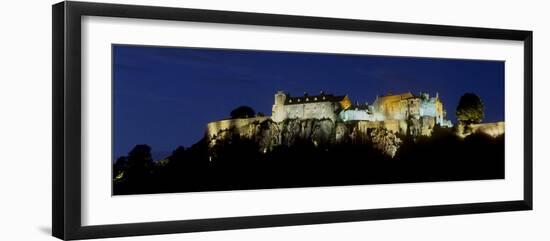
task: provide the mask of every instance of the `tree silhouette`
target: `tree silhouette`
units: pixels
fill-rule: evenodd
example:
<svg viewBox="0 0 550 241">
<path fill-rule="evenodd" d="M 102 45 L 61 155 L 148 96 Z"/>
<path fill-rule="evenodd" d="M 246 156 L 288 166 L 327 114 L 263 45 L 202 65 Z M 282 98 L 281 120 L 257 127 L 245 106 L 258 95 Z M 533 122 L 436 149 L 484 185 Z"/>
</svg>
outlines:
<svg viewBox="0 0 550 241">
<path fill-rule="evenodd" d="M 113 178 L 115 178 L 115 180 L 118 176 L 122 177 L 123 172 L 127 169 L 128 164 L 128 160 L 127 159 L 125 156 L 120 156 L 113 165 L 113 172 L 112 170 Z"/>
<path fill-rule="evenodd" d="M 116 195 L 121 194 L 152 193 L 155 189 L 153 181 L 152 183 L 152 178 L 155 165 L 151 156 L 151 148 L 147 145 L 136 145 L 128 154 L 128 156 L 118 158 L 113 167 L 113 174 L 115 175 L 113 178 L 113 193 Z"/>
<path fill-rule="evenodd" d="M 131 179 L 136 179 L 141 181 L 144 180 L 150 176 L 153 165 L 153 161 L 151 155 L 151 148 L 147 145 L 136 145 L 129 153 L 127 157 L 127 177 Z"/>
<path fill-rule="evenodd" d="M 480 98 L 476 95 L 472 93 L 465 93 L 460 99 L 457 107 L 456 112 L 457 119 L 459 123 L 467 124 L 471 124 L 480 123 L 484 117 L 484 107 L 482 102 Z"/>
<path fill-rule="evenodd" d="M 231 111 L 230 115 L 232 119 L 243 118 L 255 117 L 255 112 L 251 107 L 247 106 L 241 106 Z"/>
</svg>

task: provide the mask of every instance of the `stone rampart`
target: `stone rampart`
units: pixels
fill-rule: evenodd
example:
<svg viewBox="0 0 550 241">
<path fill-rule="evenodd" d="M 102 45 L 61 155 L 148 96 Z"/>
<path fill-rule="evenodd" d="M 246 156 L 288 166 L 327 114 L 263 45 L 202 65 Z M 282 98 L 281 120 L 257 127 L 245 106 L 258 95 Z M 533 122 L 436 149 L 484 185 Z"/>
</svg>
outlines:
<svg viewBox="0 0 550 241">
<path fill-rule="evenodd" d="M 236 119 L 229 119 L 212 122 L 208 123 L 207 126 L 207 133 L 206 133 L 208 138 L 212 138 L 220 132 L 224 130 L 233 129 L 231 128 L 236 128 L 238 129 L 255 122 L 261 122 L 266 120 L 270 118 L 269 116 L 265 116 L 261 117 L 246 118 Z"/>
<path fill-rule="evenodd" d="M 471 131 L 473 133 L 483 133 L 491 136 L 494 137 L 504 134 L 505 130 L 505 122 L 495 122 L 491 123 L 487 123 L 475 124 L 470 125 Z"/>
</svg>

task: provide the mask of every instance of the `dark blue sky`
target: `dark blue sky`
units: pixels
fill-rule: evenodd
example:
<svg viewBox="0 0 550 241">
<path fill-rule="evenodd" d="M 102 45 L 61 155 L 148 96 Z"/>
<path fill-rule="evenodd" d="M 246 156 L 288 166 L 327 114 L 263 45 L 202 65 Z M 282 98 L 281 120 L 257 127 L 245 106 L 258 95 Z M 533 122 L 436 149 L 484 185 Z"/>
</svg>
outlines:
<svg viewBox="0 0 550 241">
<path fill-rule="evenodd" d="M 420 92 L 439 93 L 451 121 L 456 124 L 455 111 L 460 96 L 467 92 L 473 92 L 480 96 L 485 106 L 485 122 L 504 120 L 504 61 L 490 61 L 354 55 L 216 49 L 113 45 L 114 156 L 126 155 L 136 144 L 149 144 L 155 152 L 169 152 L 180 145 L 188 147 L 198 141 L 204 133 L 206 124 L 211 121 L 227 118 L 231 110 L 241 105 L 247 105 L 270 116 L 275 92 L 280 89 L 296 96 L 304 93 L 317 94 L 322 90 L 337 95 L 349 95 L 352 101 L 372 103 L 377 95 L 412 91 L 415 95 Z"/>
</svg>

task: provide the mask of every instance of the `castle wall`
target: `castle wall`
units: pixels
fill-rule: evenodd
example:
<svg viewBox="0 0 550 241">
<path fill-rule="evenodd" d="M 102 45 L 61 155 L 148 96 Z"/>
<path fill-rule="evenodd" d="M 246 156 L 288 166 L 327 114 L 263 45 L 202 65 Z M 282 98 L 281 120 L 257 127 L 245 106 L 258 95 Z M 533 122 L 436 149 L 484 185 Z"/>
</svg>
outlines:
<svg viewBox="0 0 550 241">
<path fill-rule="evenodd" d="M 207 133 L 206 133 L 208 138 L 211 138 L 219 133 L 220 131 L 229 129 L 234 128 L 240 128 L 256 121 L 260 122 L 268 119 L 271 117 L 267 117 L 262 117 L 245 118 L 237 119 L 230 119 L 212 122 L 208 123 L 207 126 Z"/>
<path fill-rule="evenodd" d="M 321 119 L 326 118 L 330 119 L 334 121 L 336 120 L 336 116 L 335 112 L 336 108 L 335 103 L 329 102 L 319 102 L 315 103 L 308 103 L 302 104 L 284 105 L 284 111 L 286 114 L 286 118 L 293 119 Z"/>
<path fill-rule="evenodd" d="M 284 104 L 286 99 L 286 94 L 285 94 L 281 91 L 280 91 L 275 94 L 275 99 L 274 104 L 272 108 L 272 120 L 276 122 L 280 122 L 287 118 L 287 115 Z"/>
<path fill-rule="evenodd" d="M 436 124 L 447 127 L 452 127 L 452 123 L 448 120 L 445 120 L 445 114 L 442 102 L 437 97 L 429 97 L 428 95 L 424 95 L 421 97 L 408 97 L 405 99 L 399 99 L 400 95 L 393 96 L 386 96 L 376 100 L 373 106 L 374 113 L 372 114 L 375 121 L 394 120 L 407 120 L 409 119 L 420 120 L 425 117 L 434 119 Z M 425 123 L 425 120 L 421 121 Z"/>
<path fill-rule="evenodd" d="M 286 119 L 287 117 L 287 113 L 285 109 L 285 106 L 281 104 L 282 105 L 274 104 L 272 108 L 272 120 L 276 122 L 280 122 Z"/>
<path fill-rule="evenodd" d="M 384 101 L 375 109 L 379 112 L 384 116 L 384 120 L 402 120 L 407 119 L 407 113 L 408 105 L 407 100 L 393 101 L 386 100 L 388 101 Z"/>
<path fill-rule="evenodd" d="M 436 101 L 435 99 L 431 99 L 429 100 L 425 100 L 421 101 L 419 113 L 420 113 L 420 116 L 425 116 L 436 117 L 437 115 Z"/>
<path fill-rule="evenodd" d="M 471 131 L 472 129 L 472 133 L 483 133 L 491 136 L 494 137 L 504 134 L 505 130 L 505 122 L 494 122 L 492 123 L 488 123 L 474 124 L 470 125 Z"/>
<path fill-rule="evenodd" d="M 380 128 L 384 128 L 394 133 L 398 133 L 405 134 L 407 130 L 407 122 L 403 120 L 386 120 L 384 121 L 358 121 L 357 126 L 359 132 L 362 133 L 366 133 L 370 129 Z"/>
<path fill-rule="evenodd" d="M 363 120 L 375 121 L 375 116 L 369 113 L 367 110 L 363 109 L 347 109 L 349 110 L 344 110 L 339 113 L 339 117 L 344 121 Z"/>
<path fill-rule="evenodd" d="M 420 106 L 420 116 L 433 117 L 437 118 L 436 119 L 436 123 L 442 126 L 451 126 L 453 125 L 449 121 L 445 120 L 444 108 L 442 103 L 439 99 L 435 98 L 431 98 L 426 100 L 422 100 Z"/>
</svg>

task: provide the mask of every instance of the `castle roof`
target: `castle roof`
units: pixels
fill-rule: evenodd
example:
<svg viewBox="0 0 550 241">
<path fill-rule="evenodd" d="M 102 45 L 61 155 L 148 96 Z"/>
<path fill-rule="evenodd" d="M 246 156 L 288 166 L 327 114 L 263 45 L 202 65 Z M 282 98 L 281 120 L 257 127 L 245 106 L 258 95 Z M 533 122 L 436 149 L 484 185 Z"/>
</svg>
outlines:
<svg viewBox="0 0 550 241">
<path fill-rule="evenodd" d="M 407 93 L 395 94 L 389 94 L 382 96 L 378 97 L 378 99 L 389 99 L 400 100 L 412 98 L 417 97 L 410 92 L 405 92 Z"/>
<path fill-rule="evenodd" d="M 299 104 L 307 103 L 326 102 L 339 102 L 343 101 L 346 97 L 347 96 L 335 96 L 331 94 L 327 94 L 321 93 L 320 95 L 310 96 L 306 94 L 304 96 L 296 97 L 287 97 L 284 104 L 286 105 Z"/>
</svg>

